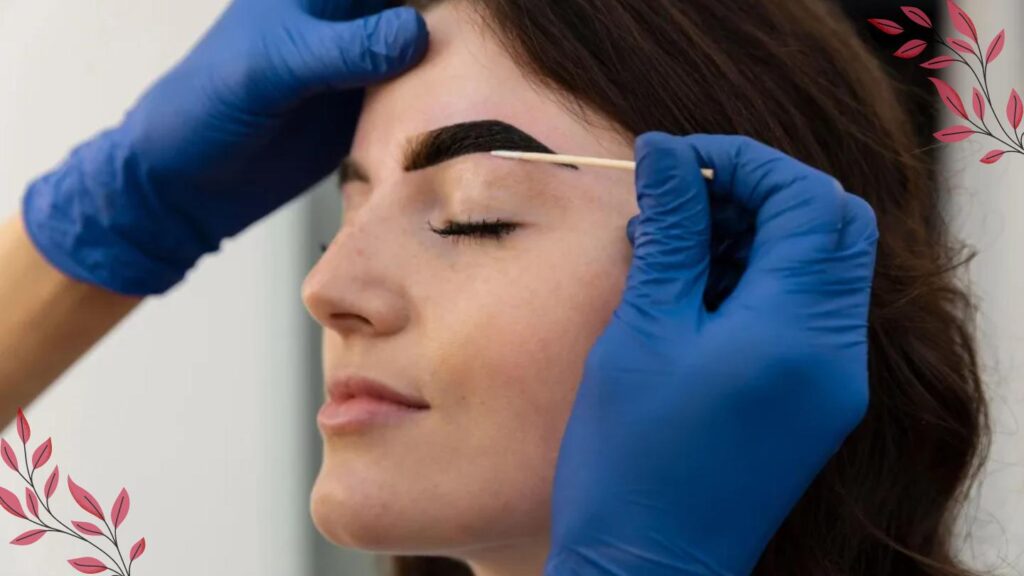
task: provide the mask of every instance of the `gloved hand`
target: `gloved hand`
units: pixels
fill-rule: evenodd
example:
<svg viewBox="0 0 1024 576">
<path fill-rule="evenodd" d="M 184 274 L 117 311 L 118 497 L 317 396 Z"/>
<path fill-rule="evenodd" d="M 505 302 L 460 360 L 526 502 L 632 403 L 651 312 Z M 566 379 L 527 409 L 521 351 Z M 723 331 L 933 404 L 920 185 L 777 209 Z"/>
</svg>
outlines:
<svg viewBox="0 0 1024 576">
<path fill-rule="evenodd" d="M 328 174 L 348 151 L 362 103 L 363 86 L 389 78 L 417 62 L 426 50 L 428 34 L 422 17 L 411 8 L 397 8 L 378 13 L 384 0 L 235 0 L 187 57 L 148 90 L 118 126 L 77 147 L 57 169 L 32 183 L 22 199 L 23 217 L 31 239 L 45 257 L 68 276 L 129 295 L 161 294 L 179 282 L 202 255 L 219 249 L 220 243 L 290 200 Z"/>
<path fill-rule="evenodd" d="M 748 575 L 767 544 L 807 487 L 864 416 L 868 402 L 867 321 L 878 234 L 874 213 L 866 201 L 845 191 L 834 178 L 747 137 L 650 133 L 638 137 L 636 183 L 640 212 L 627 229 L 635 254 L 621 303 L 586 359 L 584 373 L 560 449 L 554 487 L 552 548 L 545 571 L 548 576 Z M 733 201 L 757 214 L 748 266 L 732 294 L 712 313 L 701 302 L 709 272 L 710 196 L 714 200 Z M 707 183 L 699 173 L 701 166 L 715 169 L 714 181 Z"/>
</svg>

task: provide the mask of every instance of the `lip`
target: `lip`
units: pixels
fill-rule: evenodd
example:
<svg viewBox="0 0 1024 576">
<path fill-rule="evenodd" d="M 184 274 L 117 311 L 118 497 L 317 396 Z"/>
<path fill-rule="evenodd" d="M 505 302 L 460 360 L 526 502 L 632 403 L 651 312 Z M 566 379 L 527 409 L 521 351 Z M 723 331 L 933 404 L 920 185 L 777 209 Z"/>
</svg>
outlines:
<svg viewBox="0 0 1024 576">
<path fill-rule="evenodd" d="M 342 402 L 357 397 L 364 396 L 405 406 L 411 408 L 422 409 L 429 408 L 429 404 L 420 397 L 408 393 L 400 392 L 396 387 L 360 374 L 344 374 L 332 378 L 329 382 L 326 389 L 327 395 L 331 401 Z"/>
<path fill-rule="evenodd" d="M 332 378 L 327 386 L 327 398 L 317 416 L 318 426 L 325 432 L 337 433 L 354 432 L 364 430 L 373 425 L 394 424 L 419 414 L 430 408 L 428 404 L 419 397 L 398 391 L 395 387 L 362 375 L 348 374 Z"/>
</svg>

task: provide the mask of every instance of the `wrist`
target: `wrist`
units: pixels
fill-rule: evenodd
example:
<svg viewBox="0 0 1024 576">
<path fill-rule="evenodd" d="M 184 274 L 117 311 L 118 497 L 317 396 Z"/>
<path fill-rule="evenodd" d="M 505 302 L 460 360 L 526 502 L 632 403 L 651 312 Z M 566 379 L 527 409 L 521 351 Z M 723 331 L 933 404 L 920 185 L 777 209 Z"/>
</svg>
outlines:
<svg viewBox="0 0 1024 576">
<path fill-rule="evenodd" d="M 158 231 L 168 227 L 170 214 L 161 214 L 144 186 L 145 175 L 118 129 L 110 129 L 76 147 L 58 167 L 31 183 L 22 197 L 22 212 L 26 231 L 39 252 L 55 267 L 71 278 L 101 286 L 123 295 L 142 296 L 164 292 L 180 281 L 198 258 L 182 248 L 182 238 L 169 238 Z"/>
</svg>

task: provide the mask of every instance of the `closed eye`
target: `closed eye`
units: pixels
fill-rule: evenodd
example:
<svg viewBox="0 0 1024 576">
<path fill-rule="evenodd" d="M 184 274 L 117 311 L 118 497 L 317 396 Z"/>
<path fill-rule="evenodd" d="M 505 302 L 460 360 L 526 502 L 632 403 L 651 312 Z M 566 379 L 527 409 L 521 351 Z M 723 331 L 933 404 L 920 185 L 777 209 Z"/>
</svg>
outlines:
<svg viewBox="0 0 1024 576">
<path fill-rule="evenodd" d="M 497 219 L 492 221 L 448 221 L 444 228 L 435 228 L 428 220 L 427 224 L 431 231 L 445 238 L 454 238 L 456 243 L 463 239 L 472 239 L 501 241 L 506 236 L 510 234 L 522 225 Z M 320 243 L 321 253 L 325 253 L 329 247 L 326 243 Z"/>
<path fill-rule="evenodd" d="M 455 237 L 457 242 L 459 237 L 499 241 L 519 228 L 519 224 L 496 219 L 490 221 L 486 220 L 478 221 L 448 221 L 444 228 L 436 228 L 428 220 L 427 224 L 432 232 L 446 238 Z"/>
</svg>

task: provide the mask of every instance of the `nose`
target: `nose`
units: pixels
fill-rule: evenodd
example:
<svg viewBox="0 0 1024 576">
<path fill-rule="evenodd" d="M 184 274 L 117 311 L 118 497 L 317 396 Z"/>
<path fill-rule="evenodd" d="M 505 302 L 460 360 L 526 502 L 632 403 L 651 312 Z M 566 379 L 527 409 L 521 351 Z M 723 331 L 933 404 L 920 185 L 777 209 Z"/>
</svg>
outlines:
<svg viewBox="0 0 1024 576">
<path fill-rule="evenodd" d="M 355 219 L 340 230 L 331 245 L 304 280 L 302 287 L 302 301 L 312 317 L 325 328 L 345 337 L 360 335 L 368 337 L 389 335 L 399 332 L 409 323 L 410 311 L 401 276 L 400 252 L 392 236 L 383 234 L 380 226 L 368 226 Z"/>
</svg>

